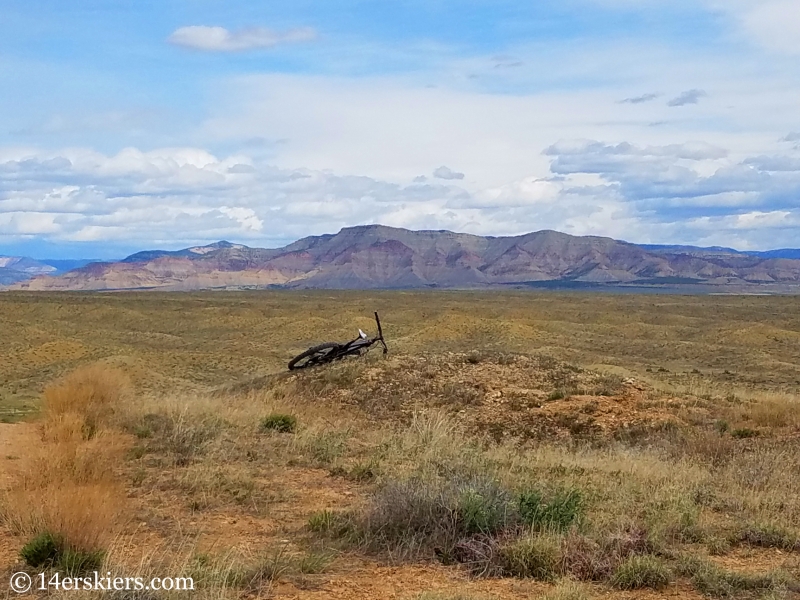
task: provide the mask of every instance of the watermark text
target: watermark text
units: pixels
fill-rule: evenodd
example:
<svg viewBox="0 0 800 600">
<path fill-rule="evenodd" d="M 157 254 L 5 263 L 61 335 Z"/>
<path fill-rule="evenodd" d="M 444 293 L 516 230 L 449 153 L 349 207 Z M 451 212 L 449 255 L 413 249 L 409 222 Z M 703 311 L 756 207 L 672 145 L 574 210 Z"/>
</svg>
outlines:
<svg viewBox="0 0 800 600">
<path fill-rule="evenodd" d="M 19 572 L 12 575 L 10 582 L 11 591 L 21 594 L 36 591 L 142 591 L 146 590 L 157 591 L 191 591 L 195 589 L 193 578 L 187 577 L 156 577 L 152 578 L 138 577 L 122 577 L 114 576 L 109 572 L 104 575 L 98 572 L 81 577 L 72 577 L 64 576 L 59 573 L 40 573 L 33 575 L 23 572 Z"/>
</svg>

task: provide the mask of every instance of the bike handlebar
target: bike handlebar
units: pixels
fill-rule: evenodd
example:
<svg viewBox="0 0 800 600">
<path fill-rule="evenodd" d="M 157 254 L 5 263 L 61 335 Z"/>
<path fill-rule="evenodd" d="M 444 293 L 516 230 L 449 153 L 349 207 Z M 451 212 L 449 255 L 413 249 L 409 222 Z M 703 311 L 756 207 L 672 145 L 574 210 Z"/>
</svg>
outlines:
<svg viewBox="0 0 800 600">
<path fill-rule="evenodd" d="M 379 336 L 378 337 L 383 347 L 383 354 L 388 354 L 388 349 L 385 343 L 384 339 L 381 325 L 379 317 L 377 311 L 374 313 L 378 329 Z"/>
</svg>

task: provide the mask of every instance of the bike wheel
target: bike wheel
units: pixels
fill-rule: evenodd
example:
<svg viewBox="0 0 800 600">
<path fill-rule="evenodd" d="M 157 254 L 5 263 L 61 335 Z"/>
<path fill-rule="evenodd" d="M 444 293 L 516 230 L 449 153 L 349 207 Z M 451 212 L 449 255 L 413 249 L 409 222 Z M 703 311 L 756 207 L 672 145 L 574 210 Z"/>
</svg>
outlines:
<svg viewBox="0 0 800 600">
<path fill-rule="evenodd" d="M 340 344 L 331 342 L 321 344 L 310 348 L 292 359 L 288 364 L 289 370 L 293 370 L 305 368 L 323 362 L 331 352 L 340 347 Z"/>
</svg>

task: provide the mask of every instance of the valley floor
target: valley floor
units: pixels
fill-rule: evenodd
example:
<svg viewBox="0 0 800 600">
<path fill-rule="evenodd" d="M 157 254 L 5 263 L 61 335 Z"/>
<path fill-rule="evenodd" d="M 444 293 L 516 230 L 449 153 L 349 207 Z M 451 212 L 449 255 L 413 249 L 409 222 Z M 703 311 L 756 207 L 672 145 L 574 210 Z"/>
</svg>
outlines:
<svg viewBox="0 0 800 600">
<path fill-rule="evenodd" d="M 19 554 L 42 532 L 56 533 L 63 547 L 38 569 L 78 571 L 74 557 L 124 575 L 192 576 L 200 598 L 391 598 L 415 600 L 792 597 L 800 587 L 800 404 L 797 397 L 800 309 L 784 298 L 698 298 L 524 294 L 275 294 L 0 296 L 2 325 L 11 334 L 2 350 L 0 451 L 0 582 L 26 567 Z M 371 332 L 371 309 L 380 310 L 391 351 L 296 374 L 283 371 L 288 358 L 315 342 L 349 338 L 358 327 Z M 187 597 L 176 592 L 146 598 Z"/>
</svg>

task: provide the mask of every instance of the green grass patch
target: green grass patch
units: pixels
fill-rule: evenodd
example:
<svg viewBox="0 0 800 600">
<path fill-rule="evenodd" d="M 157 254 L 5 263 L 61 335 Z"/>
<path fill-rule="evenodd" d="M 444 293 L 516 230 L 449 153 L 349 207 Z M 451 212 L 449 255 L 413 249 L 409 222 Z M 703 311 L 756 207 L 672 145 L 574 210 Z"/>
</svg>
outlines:
<svg viewBox="0 0 800 600">
<path fill-rule="evenodd" d="M 575 489 L 559 490 L 550 498 L 546 500 L 541 492 L 537 490 L 530 490 L 521 493 L 518 498 L 518 511 L 523 522 L 538 531 L 551 530 L 562 532 L 568 529 L 580 519 L 583 507 L 583 496 L 580 490 Z"/>
<path fill-rule="evenodd" d="M 627 558 L 617 569 L 611 579 L 611 584 L 619 589 L 630 590 L 648 588 L 658 590 L 663 589 L 669 585 L 673 578 L 672 572 L 665 561 L 655 556 L 649 555 L 634 555 Z"/>
<path fill-rule="evenodd" d="M 560 537 L 550 534 L 536 534 L 531 536 L 515 540 L 501 549 L 501 560 L 504 573 L 516 577 L 531 578 L 543 581 L 554 581 L 560 573 L 561 556 Z"/>
<path fill-rule="evenodd" d="M 292 415 L 275 413 L 267 416 L 263 418 L 260 424 L 261 431 L 273 431 L 281 433 L 295 433 L 297 426 L 297 419 Z"/>
</svg>

